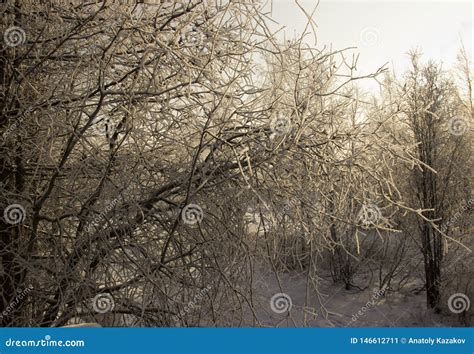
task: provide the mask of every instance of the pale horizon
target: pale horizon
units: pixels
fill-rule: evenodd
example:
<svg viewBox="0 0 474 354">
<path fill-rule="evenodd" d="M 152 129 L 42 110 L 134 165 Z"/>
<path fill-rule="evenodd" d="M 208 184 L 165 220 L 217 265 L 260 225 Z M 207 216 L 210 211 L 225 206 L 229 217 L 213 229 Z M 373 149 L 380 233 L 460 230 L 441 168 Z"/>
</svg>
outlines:
<svg viewBox="0 0 474 354">
<path fill-rule="evenodd" d="M 473 54 L 472 37 L 474 19 L 472 2 L 466 1 L 376 1 L 333 0 L 319 1 L 314 17 L 317 27 L 317 47 L 332 46 L 333 50 L 356 46 L 355 53 L 360 53 L 358 71 L 361 75 L 372 73 L 385 64 L 389 70 L 399 74 L 408 68 L 409 60 L 407 54 L 409 50 L 418 49 L 422 52 L 424 61 L 430 59 L 443 63 L 443 68 L 451 67 L 455 62 L 462 42 L 471 59 Z M 282 36 L 292 38 L 303 31 L 307 21 L 304 14 L 293 0 L 273 0 L 271 12 L 273 19 L 283 26 Z M 304 0 L 298 2 L 309 14 L 318 2 L 310 0 Z M 364 80 L 360 82 L 362 88 L 370 90 L 377 89 L 375 80 Z"/>
</svg>

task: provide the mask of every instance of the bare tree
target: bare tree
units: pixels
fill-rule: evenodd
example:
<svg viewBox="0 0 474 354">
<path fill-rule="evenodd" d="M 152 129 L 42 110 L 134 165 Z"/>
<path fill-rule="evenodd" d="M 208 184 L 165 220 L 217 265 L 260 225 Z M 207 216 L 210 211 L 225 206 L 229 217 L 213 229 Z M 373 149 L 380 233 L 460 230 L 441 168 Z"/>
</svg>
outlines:
<svg viewBox="0 0 474 354">
<path fill-rule="evenodd" d="M 398 128 L 394 128 L 396 139 L 407 146 L 416 144 L 416 157 L 422 163 L 420 168 L 410 167 L 409 172 L 400 174 L 401 181 L 406 178 L 408 183 L 400 182 L 400 188 L 408 192 L 404 198 L 411 207 L 419 211 L 416 221 L 421 241 L 419 245 L 424 260 L 427 300 L 427 305 L 438 313 L 441 309 L 441 294 L 440 290 L 442 262 L 447 251 L 446 246 L 448 242 L 458 242 L 450 236 L 449 228 L 444 227 L 449 216 L 457 207 L 458 201 L 464 199 L 469 188 L 465 176 L 468 175 L 469 157 L 466 153 L 469 149 L 469 132 L 467 128 L 469 117 L 460 109 L 459 92 L 453 81 L 447 77 L 439 65 L 433 62 L 421 64 L 419 52 L 411 52 L 412 67 L 398 86 L 391 84 L 393 89 L 386 92 L 390 103 L 386 103 L 399 125 L 407 126 L 409 134 L 404 133 Z M 404 229 L 409 235 L 411 230 Z"/>
<path fill-rule="evenodd" d="M 437 281 L 442 250 L 438 209 L 446 205 L 434 170 L 439 157 L 431 139 L 438 136 L 430 117 L 451 112 L 442 99 L 452 88 L 447 84 L 433 90 L 438 74 L 434 68 L 415 73 L 403 102 L 403 110 L 413 130 L 414 137 L 401 142 L 387 126 L 400 111 L 386 115 L 357 92 L 356 80 L 376 78 L 385 68 L 367 76 L 356 76 L 357 56 L 350 57 L 351 49 L 322 50 L 309 46 L 306 37 L 315 24 L 307 11 L 308 25 L 302 36 L 286 42 L 271 30 L 269 16 L 260 3 L 252 1 L 67 1 L 41 2 L 25 0 L 6 3 L 1 31 L 12 35 L 0 47 L 1 120 L 0 165 L 2 218 L 0 222 L 0 310 L 2 326 L 60 326 L 86 321 L 109 325 L 147 326 L 262 325 L 255 303 L 255 279 L 259 267 L 268 266 L 281 288 L 280 274 L 289 270 L 305 273 L 308 307 L 312 292 L 322 299 L 318 286 L 328 254 L 333 262 L 333 277 L 349 288 L 357 286 L 353 275 L 373 258 L 370 236 L 398 233 L 396 220 L 403 212 L 419 216 L 427 264 L 431 282 Z M 415 207 L 400 190 L 396 175 L 400 165 L 410 165 L 420 201 Z M 387 267 L 388 275 L 381 274 L 380 286 L 400 270 L 398 255 Z M 369 108 L 381 115 L 381 120 L 365 114 Z M 453 182 L 453 168 L 442 181 Z M 428 79 L 420 88 L 416 80 L 419 76 Z M 457 158 L 460 148 L 448 156 Z"/>
</svg>

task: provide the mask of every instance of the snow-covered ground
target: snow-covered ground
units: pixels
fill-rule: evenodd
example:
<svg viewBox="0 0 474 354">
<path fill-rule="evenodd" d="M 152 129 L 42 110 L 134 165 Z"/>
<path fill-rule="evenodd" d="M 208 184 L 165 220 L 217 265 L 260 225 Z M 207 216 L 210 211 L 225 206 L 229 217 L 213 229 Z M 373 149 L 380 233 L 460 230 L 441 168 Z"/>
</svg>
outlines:
<svg viewBox="0 0 474 354">
<path fill-rule="evenodd" d="M 256 313 L 261 326 L 298 327 L 342 327 L 346 326 L 359 327 L 425 327 L 448 326 L 460 326 L 459 320 L 454 316 L 436 314 L 426 308 L 426 296 L 424 291 L 420 291 L 420 284 L 409 284 L 400 291 L 387 291 L 384 296 L 377 294 L 378 288 L 374 287 L 362 291 L 354 288 L 347 291 L 343 284 L 336 284 L 327 279 L 318 279 L 318 292 L 308 287 L 308 279 L 304 274 L 292 273 L 279 274 L 279 282 L 273 273 L 259 271 L 255 281 L 255 291 L 253 299 Z M 275 313 L 271 308 L 271 297 L 278 293 L 285 293 L 290 297 L 292 305 L 289 312 Z M 251 326 L 260 324 L 249 319 L 247 325 Z"/>
</svg>

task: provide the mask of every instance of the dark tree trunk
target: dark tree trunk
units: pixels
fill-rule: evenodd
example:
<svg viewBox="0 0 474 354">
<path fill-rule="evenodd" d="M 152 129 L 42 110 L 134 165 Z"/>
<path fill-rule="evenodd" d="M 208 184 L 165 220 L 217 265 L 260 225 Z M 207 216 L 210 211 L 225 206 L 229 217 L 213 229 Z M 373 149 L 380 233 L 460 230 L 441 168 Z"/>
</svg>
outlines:
<svg viewBox="0 0 474 354">
<path fill-rule="evenodd" d="M 20 308 L 7 309 L 14 301 L 18 290 L 24 281 L 25 269 L 21 262 L 23 258 L 20 242 L 22 231 L 22 224 L 12 225 L 6 222 L 3 215 L 6 207 L 12 202 L 8 197 L 9 192 L 15 195 L 20 195 L 24 187 L 24 175 L 21 148 L 15 146 L 11 147 L 3 143 L 0 147 L 0 182 L 4 191 L 6 191 L 5 195 L 0 195 L 0 270 L 0 285 L 1 289 L 0 296 L 0 326 L 11 326 L 16 324 L 15 320 L 15 312 Z M 11 79 L 11 75 L 7 65 L 8 62 L 14 62 L 14 58 L 8 58 L 9 51 L 3 40 L 0 44 L 0 49 L 3 54 L 0 57 L 0 86 L 4 92 L 8 86 Z M 8 125 L 10 117 L 5 114 L 8 110 L 19 113 L 20 104 L 16 99 L 10 103 L 5 97 L 1 103 L 0 111 L 2 112 L 0 123 L 0 132 L 3 133 Z M 20 4 L 17 0 L 15 4 L 14 19 L 14 24 L 20 27 L 21 17 Z"/>
<path fill-rule="evenodd" d="M 430 225 L 424 225 L 422 239 L 423 239 L 425 276 L 427 303 L 428 307 L 434 309 L 436 313 L 440 313 L 440 291 L 441 271 L 440 262 L 442 253 L 440 235 L 436 234 Z"/>
</svg>

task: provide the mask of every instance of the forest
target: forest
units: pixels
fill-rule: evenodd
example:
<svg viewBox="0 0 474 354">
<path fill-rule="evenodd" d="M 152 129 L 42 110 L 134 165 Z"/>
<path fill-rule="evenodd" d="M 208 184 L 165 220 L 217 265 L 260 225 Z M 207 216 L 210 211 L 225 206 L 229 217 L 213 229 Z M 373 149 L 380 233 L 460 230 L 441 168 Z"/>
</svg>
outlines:
<svg viewBox="0 0 474 354">
<path fill-rule="evenodd" d="M 474 70 L 470 53 L 460 41 L 456 64 L 448 66 L 415 48 L 405 48 L 411 64 L 406 71 L 395 74 L 388 64 L 367 75 L 359 75 L 357 49 L 317 46 L 318 8 L 298 7 L 308 21 L 304 32 L 284 40 L 266 1 L 238 0 L 9 0 L 1 2 L 0 83 L 0 327 L 60 327 L 86 323 L 107 327 L 405 327 L 472 326 L 474 290 L 474 207 L 473 110 Z M 359 83 L 376 79 L 379 87 L 376 93 L 362 90 Z"/>
</svg>

